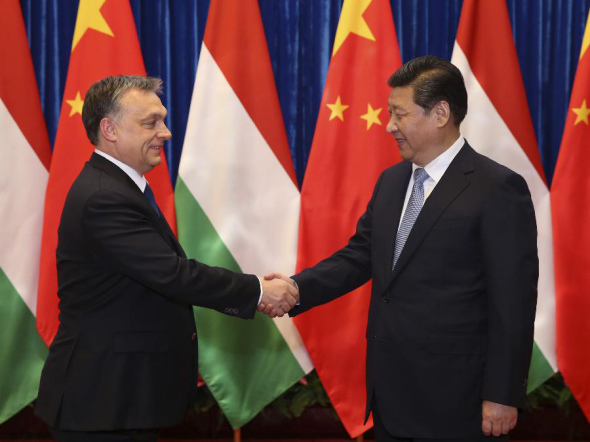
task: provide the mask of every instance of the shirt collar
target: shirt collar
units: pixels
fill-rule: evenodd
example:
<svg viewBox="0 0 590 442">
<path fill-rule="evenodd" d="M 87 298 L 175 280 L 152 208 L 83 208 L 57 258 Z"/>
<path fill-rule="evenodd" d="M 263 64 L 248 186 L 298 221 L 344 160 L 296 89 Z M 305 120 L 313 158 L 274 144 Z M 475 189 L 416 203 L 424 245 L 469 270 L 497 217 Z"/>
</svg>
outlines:
<svg viewBox="0 0 590 442">
<path fill-rule="evenodd" d="M 95 149 L 94 152 L 108 160 L 117 166 L 128 175 L 139 188 L 141 191 L 143 193 L 147 184 L 147 181 L 144 176 L 140 176 L 138 172 L 131 167 L 110 155 L 98 149 Z"/>
<path fill-rule="evenodd" d="M 459 152 L 465 143 L 465 138 L 461 135 L 459 135 L 458 139 L 446 150 L 424 167 L 430 178 L 436 182 L 440 181 L 440 180 L 452 161 Z M 421 166 L 413 165 L 413 172 Z"/>
</svg>

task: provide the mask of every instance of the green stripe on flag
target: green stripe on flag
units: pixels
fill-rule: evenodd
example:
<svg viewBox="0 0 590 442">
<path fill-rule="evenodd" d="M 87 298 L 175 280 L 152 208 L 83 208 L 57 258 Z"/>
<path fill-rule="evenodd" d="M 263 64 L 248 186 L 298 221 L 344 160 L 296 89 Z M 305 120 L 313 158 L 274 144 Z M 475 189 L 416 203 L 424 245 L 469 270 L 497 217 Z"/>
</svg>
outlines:
<svg viewBox="0 0 590 442">
<path fill-rule="evenodd" d="M 0 423 L 4 422 L 33 401 L 37 396 L 40 376 L 47 353 L 47 349 L 37 332 L 35 324 L 35 318 L 22 299 L 4 272 L 0 268 L 0 399 Z"/>
<path fill-rule="evenodd" d="M 258 313 L 253 321 L 234 318 L 209 309 L 195 308 L 195 318 L 198 326 L 199 346 L 199 371 L 234 429 L 241 427 L 255 416 L 270 402 L 304 376 L 304 372 L 272 320 L 266 316 Z M 179 238 L 187 255 L 209 265 L 224 267 L 237 272 L 241 271 L 236 261 L 219 236 L 216 230 L 179 175 L 175 192 Z"/>
<path fill-rule="evenodd" d="M 554 374 L 554 371 L 535 342 L 533 348 L 531 363 L 528 379 L 528 393 L 530 393 L 540 386 Z"/>
</svg>

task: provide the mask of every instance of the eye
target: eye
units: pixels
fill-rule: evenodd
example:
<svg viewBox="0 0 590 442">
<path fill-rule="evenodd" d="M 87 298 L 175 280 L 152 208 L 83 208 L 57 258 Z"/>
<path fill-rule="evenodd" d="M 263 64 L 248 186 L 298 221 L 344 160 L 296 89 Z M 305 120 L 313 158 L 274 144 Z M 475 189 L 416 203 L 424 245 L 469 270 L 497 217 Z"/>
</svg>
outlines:
<svg viewBox="0 0 590 442">
<path fill-rule="evenodd" d="M 148 128 L 153 128 L 155 125 L 155 121 L 149 121 L 144 123 L 144 126 Z"/>
</svg>

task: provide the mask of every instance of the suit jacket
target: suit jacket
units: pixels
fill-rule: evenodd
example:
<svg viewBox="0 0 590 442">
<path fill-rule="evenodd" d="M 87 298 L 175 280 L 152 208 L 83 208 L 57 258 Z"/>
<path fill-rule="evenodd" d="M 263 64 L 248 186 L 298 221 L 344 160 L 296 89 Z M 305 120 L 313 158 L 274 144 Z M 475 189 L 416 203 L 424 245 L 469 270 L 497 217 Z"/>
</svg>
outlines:
<svg viewBox="0 0 590 442">
<path fill-rule="evenodd" d="M 292 311 L 292 316 L 342 295 L 373 278 L 367 331 L 367 418 L 375 399 L 388 432 L 400 437 L 445 438 L 481 435 L 481 404 L 483 399 L 519 407 L 524 404 L 528 371 L 532 348 L 538 277 L 537 236 L 534 209 L 526 182 L 521 176 L 477 153 L 466 142 L 425 202 L 392 273 L 391 269 L 396 234 L 412 168 L 408 161 L 397 164 L 381 173 L 366 211 L 358 222 L 356 233 L 345 247 L 317 265 L 294 276 L 301 292 L 301 304 Z"/>
<path fill-rule="evenodd" d="M 260 291 L 259 282 L 254 275 L 237 274 L 221 268 L 211 267 L 187 258 L 164 218 L 156 213 L 135 183 L 119 167 L 95 153 L 70 188 L 64 207 L 58 233 L 57 260 L 60 324 L 43 370 L 35 413 L 52 427 L 77 431 L 101 431 L 166 427 L 179 422 L 194 396 L 197 382 L 197 350 L 196 329 L 191 305 L 208 307 L 242 318 L 254 318 Z"/>
</svg>

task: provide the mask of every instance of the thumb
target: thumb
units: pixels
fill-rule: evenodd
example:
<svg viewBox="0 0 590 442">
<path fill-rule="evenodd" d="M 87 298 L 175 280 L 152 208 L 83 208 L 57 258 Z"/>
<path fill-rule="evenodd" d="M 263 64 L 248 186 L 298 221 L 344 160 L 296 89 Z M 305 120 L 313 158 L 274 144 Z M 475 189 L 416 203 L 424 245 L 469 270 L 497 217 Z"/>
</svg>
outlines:
<svg viewBox="0 0 590 442">
<path fill-rule="evenodd" d="M 277 278 L 277 276 L 275 272 L 270 272 L 265 275 L 264 274 L 264 279 L 267 280 L 271 280 Z"/>
</svg>

